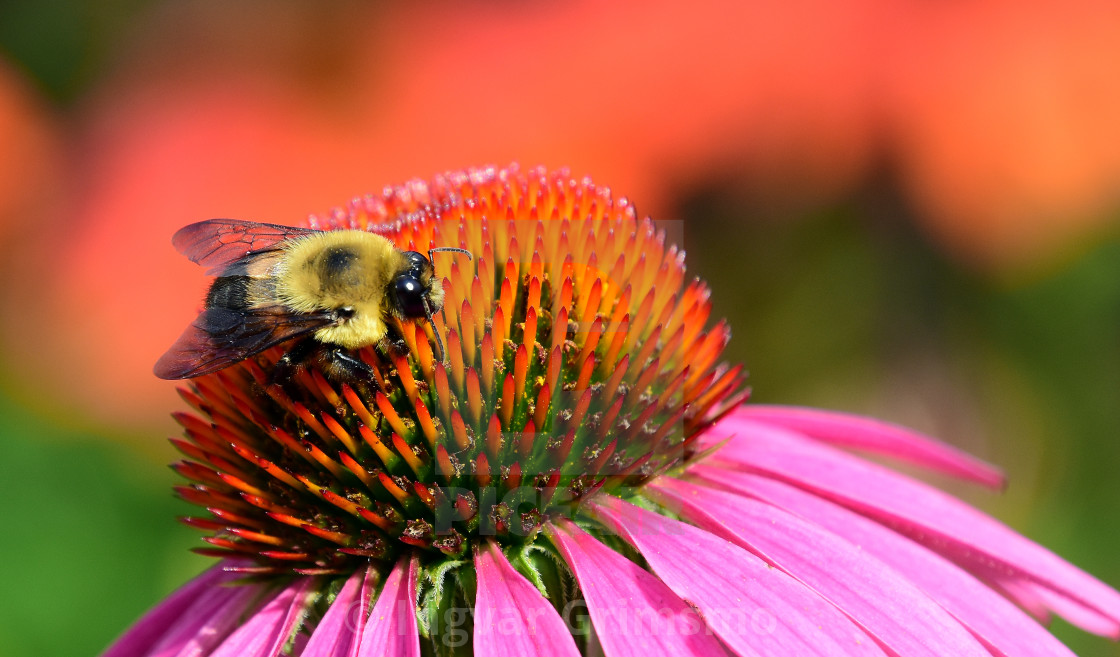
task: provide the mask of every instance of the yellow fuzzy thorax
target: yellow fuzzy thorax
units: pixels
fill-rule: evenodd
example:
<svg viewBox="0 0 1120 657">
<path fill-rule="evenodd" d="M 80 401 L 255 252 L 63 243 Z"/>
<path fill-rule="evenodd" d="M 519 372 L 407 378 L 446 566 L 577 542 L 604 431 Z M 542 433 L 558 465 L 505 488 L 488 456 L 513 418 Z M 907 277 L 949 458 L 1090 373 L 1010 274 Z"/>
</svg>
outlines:
<svg viewBox="0 0 1120 657">
<path fill-rule="evenodd" d="M 319 233 L 289 241 L 272 274 L 276 283 L 276 300 L 296 312 L 310 313 L 347 307 L 353 308 L 356 314 L 347 321 L 320 329 L 314 335 L 319 341 L 354 349 L 375 344 L 386 335 L 385 315 L 390 312 L 387 306 L 386 289 L 393 277 L 408 266 L 407 260 L 388 238 L 361 230 L 341 230 Z M 343 270 L 332 269 L 329 262 L 332 255 L 344 254 L 347 265 Z"/>
</svg>

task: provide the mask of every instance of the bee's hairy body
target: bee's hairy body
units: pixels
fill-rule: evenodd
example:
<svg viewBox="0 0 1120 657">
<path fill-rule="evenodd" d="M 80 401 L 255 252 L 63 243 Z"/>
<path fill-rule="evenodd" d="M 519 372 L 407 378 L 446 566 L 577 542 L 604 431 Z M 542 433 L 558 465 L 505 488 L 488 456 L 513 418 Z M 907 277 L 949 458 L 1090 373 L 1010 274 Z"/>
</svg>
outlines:
<svg viewBox="0 0 1120 657">
<path fill-rule="evenodd" d="M 429 259 L 419 252 L 400 250 L 386 237 L 362 230 L 328 231 L 216 218 L 183 227 L 171 240 L 178 250 L 216 276 L 207 293 L 203 311 L 155 365 L 155 375 L 165 379 L 191 378 L 217 371 L 279 344 L 293 343 L 276 368 L 287 373 L 315 361 L 325 373 L 351 380 L 372 377 L 372 370 L 354 351 L 371 345 L 397 354 L 408 348 L 400 330 L 402 323 L 429 321 L 442 307 L 445 293 Z M 458 247 L 433 247 L 428 252 L 447 251 L 470 253 Z M 441 359 L 444 354 L 438 331 L 435 336 Z"/>
<path fill-rule="evenodd" d="M 408 259 L 387 238 L 358 229 L 317 233 L 288 240 L 283 248 L 263 262 L 250 262 L 213 282 L 205 304 L 207 308 L 220 307 L 238 310 L 246 310 L 280 304 L 297 313 L 314 313 L 347 309 L 336 322 L 314 332 L 315 340 L 349 349 L 355 349 L 376 344 L 387 336 L 389 316 L 400 316 L 387 298 L 388 286 L 396 276 L 410 267 Z M 433 307 L 440 308 L 443 298 L 442 287 L 438 283 L 431 287 L 430 297 Z"/>
</svg>

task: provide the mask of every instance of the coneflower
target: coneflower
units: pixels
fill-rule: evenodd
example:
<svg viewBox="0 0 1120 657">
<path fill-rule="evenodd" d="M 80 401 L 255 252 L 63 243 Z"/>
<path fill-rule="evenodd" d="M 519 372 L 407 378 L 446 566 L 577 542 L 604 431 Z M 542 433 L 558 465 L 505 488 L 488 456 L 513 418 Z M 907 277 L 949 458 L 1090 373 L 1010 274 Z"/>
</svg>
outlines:
<svg viewBox="0 0 1120 657">
<path fill-rule="evenodd" d="M 400 248 L 462 247 L 476 257 L 439 264 L 447 298 L 435 321 L 399 325 L 409 351 L 397 357 L 367 348 L 359 356 L 375 370 L 376 386 L 347 385 L 308 367 L 282 386 L 270 375 L 284 349 L 276 348 L 191 382 L 181 395 L 194 411 L 175 414 L 185 433 L 172 442 L 187 457 L 174 467 L 189 482 L 176 492 L 207 512 L 183 521 L 208 533 L 201 551 L 222 560 L 148 613 L 105 653 L 106 657 L 184 655 L 209 656 L 609 655 L 1072 655 L 1034 620 L 1054 611 L 1091 632 L 1120 636 L 1120 594 L 992 519 L 941 492 L 836 448 L 859 448 L 997 487 L 1003 478 L 993 467 L 908 430 L 862 418 L 806 409 L 744 405 L 743 368 L 720 361 L 731 332 L 725 322 L 710 323 L 709 289 L 686 276 L 683 253 L 610 191 L 561 170 L 475 169 L 395 187 L 310 222 L 317 229 L 359 228 L 384 234 Z M 446 340 L 446 364 L 433 348 L 437 331 Z"/>
</svg>

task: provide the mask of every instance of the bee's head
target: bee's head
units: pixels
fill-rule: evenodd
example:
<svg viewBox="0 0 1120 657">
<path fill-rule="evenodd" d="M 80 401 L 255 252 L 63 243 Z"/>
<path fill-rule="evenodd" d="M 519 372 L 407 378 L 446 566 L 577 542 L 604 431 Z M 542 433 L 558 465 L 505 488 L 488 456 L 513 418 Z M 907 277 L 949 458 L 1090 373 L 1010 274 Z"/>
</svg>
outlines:
<svg viewBox="0 0 1120 657">
<path fill-rule="evenodd" d="M 444 293 L 441 281 L 436 277 L 430 258 L 432 253 L 439 251 L 448 251 L 466 254 L 469 259 L 472 255 L 464 249 L 453 247 L 438 247 L 430 250 L 428 258 L 416 251 L 406 251 L 402 252 L 406 262 L 405 267 L 396 274 L 390 283 L 388 293 L 390 301 L 395 313 L 403 319 L 416 319 L 425 318 L 431 323 L 433 315 L 443 307 Z M 435 334 L 441 360 L 446 361 L 446 354 L 438 330 Z"/>
<path fill-rule="evenodd" d="M 429 260 L 419 252 L 407 251 L 402 253 L 407 262 L 406 268 L 400 270 L 390 282 L 388 293 L 394 310 L 404 319 L 415 319 L 428 318 L 442 307 L 443 294 L 441 288 L 436 292 L 439 283 L 434 274 L 434 270 Z"/>
</svg>

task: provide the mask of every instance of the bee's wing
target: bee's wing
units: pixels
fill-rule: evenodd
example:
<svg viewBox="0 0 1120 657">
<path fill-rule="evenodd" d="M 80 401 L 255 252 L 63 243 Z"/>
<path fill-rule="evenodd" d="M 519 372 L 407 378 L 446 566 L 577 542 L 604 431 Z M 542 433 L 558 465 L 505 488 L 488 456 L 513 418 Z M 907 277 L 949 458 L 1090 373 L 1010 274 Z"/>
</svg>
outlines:
<svg viewBox="0 0 1120 657">
<path fill-rule="evenodd" d="M 255 252 L 269 251 L 285 240 L 321 232 L 313 229 L 225 219 L 213 219 L 188 225 L 176 232 L 172 239 L 173 246 L 192 261 L 206 268 L 209 275 L 218 274 L 228 266 Z"/>
<path fill-rule="evenodd" d="M 170 349 L 159 359 L 154 368 L 155 375 L 162 379 L 187 379 L 218 371 L 285 341 L 310 334 L 334 321 L 331 315 L 324 313 L 294 313 L 282 306 L 270 306 L 245 310 L 222 308 L 211 308 L 204 311 L 180 336 Z"/>
</svg>

